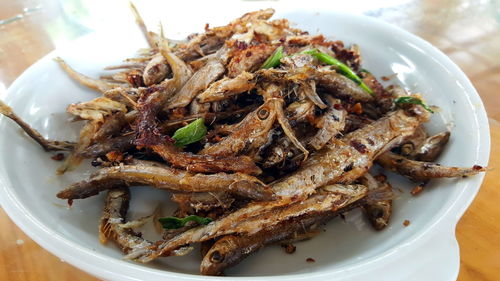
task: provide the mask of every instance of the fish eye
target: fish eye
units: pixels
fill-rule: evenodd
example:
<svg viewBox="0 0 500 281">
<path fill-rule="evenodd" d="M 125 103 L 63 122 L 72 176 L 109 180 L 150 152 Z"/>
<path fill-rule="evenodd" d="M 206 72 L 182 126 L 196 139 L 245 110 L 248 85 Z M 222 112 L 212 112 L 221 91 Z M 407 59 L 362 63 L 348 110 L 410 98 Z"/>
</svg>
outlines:
<svg viewBox="0 0 500 281">
<path fill-rule="evenodd" d="M 262 120 L 265 120 L 269 115 L 269 111 L 267 109 L 263 108 L 261 109 L 257 112 L 257 114 L 258 118 Z"/>
<path fill-rule="evenodd" d="M 219 263 L 222 262 L 223 258 L 223 257 L 219 251 L 215 251 L 211 254 L 210 259 L 210 261 L 215 263 Z"/>
</svg>

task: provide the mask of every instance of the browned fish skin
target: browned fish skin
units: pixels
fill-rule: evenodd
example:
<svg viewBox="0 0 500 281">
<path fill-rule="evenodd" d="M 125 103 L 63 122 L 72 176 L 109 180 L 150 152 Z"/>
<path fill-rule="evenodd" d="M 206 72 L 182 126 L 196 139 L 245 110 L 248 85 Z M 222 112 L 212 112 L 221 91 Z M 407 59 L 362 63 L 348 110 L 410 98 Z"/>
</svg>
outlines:
<svg viewBox="0 0 500 281">
<path fill-rule="evenodd" d="M 380 155 L 377 159 L 377 163 L 386 169 L 396 172 L 417 182 L 425 182 L 432 178 L 441 178 L 445 177 L 447 178 L 471 176 L 487 170 L 484 167 L 476 166 L 470 168 L 454 167 L 441 166 L 441 165 L 433 163 L 411 160 L 393 153 L 388 152 Z"/>
<path fill-rule="evenodd" d="M 92 158 L 104 155 L 109 152 L 114 151 L 118 151 L 120 152 L 125 151 L 134 147 L 133 142 L 135 138 L 133 135 L 129 134 L 130 135 L 121 136 L 104 140 L 96 143 L 86 148 L 82 151 L 78 153 L 78 157 L 79 156 L 86 158 Z"/>
<path fill-rule="evenodd" d="M 232 204 L 236 200 L 227 192 L 202 192 L 198 193 L 172 193 L 171 200 L 179 205 L 180 211 L 184 214 L 194 214 L 199 211 L 208 211 L 212 209 L 220 207 L 224 209 L 228 209 Z"/>
<path fill-rule="evenodd" d="M 260 168 L 256 166 L 252 159 L 247 156 L 230 156 L 222 157 L 207 155 L 200 155 L 179 151 L 172 143 L 167 142 L 151 146 L 154 152 L 161 156 L 166 161 L 170 163 L 175 167 L 183 168 L 191 172 L 209 173 L 226 172 L 241 172 L 254 175 L 262 173 L 261 172 Z"/>
<path fill-rule="evenodd" d="M 321 127 L 315 135 L 311 139 L 309 143 L 315 150 L 319 150 L 323 148 L 329 141 L 343 130 L 345 126 L 345 121 L 347 114 L 346 110 L 340 109 L 336 109 L 334 105 L 336 104 L 340 104 L 340 100 L 334 99 L 330 101 L 331 106 L 322 118 L 321 122 Z"/>
<path fill-rule="evenodd" d="M 232 54 L 232 58 L 229 62 L 227 66 L 228 74 L 229 77 L 233 78 L 246 71 L 252 71 L 258 69 L 264 62 L 274 51 L 278 47 L 271 45 L 267 44 L 251 45 L 242 50 L 237 50 Z M 249 57 L 248 54 L 252 54 Z"/>
<path fill-rule="evenodd" d="M 253 74 L 245 71 L 233 78 L 225 77 L 222 79 L 211 84 L 204 92 L 200 93 L 197 97 L 198 101 L 202 103 L 218 101 L 223 100 L 240 93 L 246 92 L 250 90 L 255 87 L 254 76 Z"/>
<path fill-rule="evenodd" d="M 103 168 L 94 173 L 89 179 L 78 182 L 59 192 L 56 196 L 62 199 L 83 199 L 97 194 L 103 191 L 119 186 L 134 186 L 149 185 L 158 188 L 181 192 L 200 192 L 225 191 L 244 196 L 249 196 L 248 189 L 250 185 L 254 194 L 250 194 L 257 200 L 264 199 L 271 199 L 272 195 L 268 189 L 256 178 L 241 173 L 229 174 L 220 173 L 208 175 L 198 174 L 194 174 L 181 170 L 170 168 L 166 166 L 154 166 L 138 164 L 136 165 L 125 165 Z"/>
</svg>

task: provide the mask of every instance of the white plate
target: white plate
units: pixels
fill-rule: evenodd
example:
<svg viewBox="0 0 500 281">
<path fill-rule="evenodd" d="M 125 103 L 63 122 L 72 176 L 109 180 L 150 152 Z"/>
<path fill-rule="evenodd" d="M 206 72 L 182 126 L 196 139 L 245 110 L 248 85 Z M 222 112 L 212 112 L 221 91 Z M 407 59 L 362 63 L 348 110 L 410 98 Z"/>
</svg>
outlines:
<svg viewBox="0 0 500 281">
<path fill-rule="evenodd" d="M 386 280 L 454 280 L 459 270 L 459 253 L 454 231 L 457 222 L 478 191 L 483 175 L 465 179 L 435 180 L 419 197 L 411 197 L 408 192 L 413 186 L 396 175 L 390 178 L 394 186 L 403 190 L 395 202 L 391 226 L 381 232 L 374 232 L 361 217 L 359 212 L 350 212 L 345 223 L 337 219 L 329 224 L 326 231 L 310 241 L 297 243 L 297 253 L 286 255 L 279 246 L 267 247 L 227 272 L 231 276 L 247 276 L 238 280 L 256 280 L 255 275 L 265 279 L 358 280 L 362 278 Z M 206 280 L 205 276 L 197 276 L 200 257 L 196 251 L 191 256 L 166 258 L 148 265 L 139 264 L 122 260 L 122 253 L 113 245 L 100 245 L 97 236 L 97 224 L 101 211 L 104 194 L 83 200 L 76 200 L 72 208 L 60 207 L 65 203 L 55 197 L 55 193 L 71 182 L 86 177 L 89 169 L 85 164 L 79 171 L 58 177 L 53 173 L 59 163 L 55 162 L 9 120 L 2 118 L 0 124 L 0 182 L 2 206 L 16 224 L 38 243 L 62 259 L 98 277 L 113 280 Z M 430 103 L 441 107 L 442 111 L 434 116 L 429 128 L 433 133 L 443 129 L 453 123 L 451 140 L 439 163 L 460 166 L 486 165 L 489 154 L 489 132 L 487 118 L 480 98 L 462 71 L 444 55 L 428 43 L 400 29 L 368 17 L 287 7 L 279 7 L 276 17 L 286 17 L 301 28 L 360 45 L 363 56 L 363 66 L 379 77 L 397 72 L 398 76 L 394 81 L 415 92 L 421 92 Z M 137 29 L 125 28 L 91 34 L 51 53 L 32 66 L 15 81 L 7 92 L 6 100 L 22 118 L 39 130 L 46 137 L 63 140 L 76 138 L 78 124 L 70 123 L 64 109 L 69 103 L 90 100 L 98 95 L 76 84 L 51 59 L 59 55 L 79 71 L 95 77 L 103 73 L 102 68 L 134 55 L 135 50 L 146 45 Z M 203 15 L 197 17 L 191 14 L 193 21 L 184 17 L 182 12 L 171 11 L 167 22 L 177 22 L 178 30 L 168 36 L 184 35 L 189 31 L 199 31 L 205 22 L 223 24 L 250 7 L 241 5 L 220 10 L 215 7 L 204 9 Z M 130 216 L 138 217 L 148 213 L 159 202 L 167 202 L 167 193 L 149 188 L 133 188 L 133 209 Z M 411 226 L 403 227 L 402 222 L 407 218 Z M 306 263 L 308 257 L 314 258 L 316 263 Z"/>
</svg>

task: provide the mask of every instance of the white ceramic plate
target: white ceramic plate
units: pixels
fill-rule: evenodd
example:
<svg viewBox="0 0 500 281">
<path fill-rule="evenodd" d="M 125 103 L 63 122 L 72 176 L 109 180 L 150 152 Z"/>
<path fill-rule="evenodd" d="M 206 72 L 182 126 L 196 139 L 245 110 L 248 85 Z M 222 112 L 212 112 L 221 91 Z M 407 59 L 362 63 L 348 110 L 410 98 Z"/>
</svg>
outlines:
<svg viewBox="0 0 500 281">
<path fill-rule="evenodd" d="M 483 175 L 473 177 L 456 180 L 435 180 L 419 197 L 411 197 L 408 192 L 413 186 L 398 176 L 391 176 L 392 185 L 402 190 L 394 204 L 394 212 L 391 225 L 382 232 L 374 232 L 361 217 L 359 212 L 350 212 L 346 222 L 337 219 L 329 224 L 326 231 L 310 241 L 298 243 L 296 253 L 287 256 L 279 246 L 267 247 L 227 272 L 231 276 L 242 276 L 237 280 L 256 280 L 258 275 L 261 279 L 358 280 L 362 278 L 386 280 L 454 280 L 459 270 L 459 253 L 454 231 L 457 222 L 478 191 Z M 113 245 L 100 245 L 97 236 L 97 223 L 101 212 L 104 193 L 88 199 L 75 201 L 71 209 L 62 206 L 66 203 L 55 197 L 56 192 L 68 184 L 88 176 L 88 165 L 83 165 L 79 171 L 58 177 L 53 173 L 59 164 L 55 162 L 9 120 L 2 118 L 0 124 L 0 182 L 2 206 L 17 225 L 42 246 L 64 260 L 98 277 L 113 280 L 204 280 L 209 277 L 197 276 L 200 257 L 196 251 L 186 257 L 165 258 L 160 261 L 145 265 L 122 260 L 122 253 Z M 371 18 L 337 13 L 287 7 L 278 7 L 277 17 L 286 17 L 301 28 L 360 45 L 363 56 L 363 66 L 379 77 L 396 72 L 398 77 L 390 83 L 397 83 L 414 92 L 421 92 L 429 103 L 441 107 L 442 111 L 434 116 L 429 128 L 433 133 L 442 130 L 448 125 L 452 124 L 452 138 L 444 154 L 439 160 L 442 164 L 459 166 L 486 165 L 489 154 L 489 132 L 487 118 L 481 101 L 473 87 L 461 70 L 437 49 L 424 41 L 402 30 Z M 5 99 L 20 116 L 47 137 L 62 140 L 75 139 L 79 125 L 68 121 L 65 109 L 69 103 L 90 100 L 98 95 L 76 84 L 51 59 L 59 55 L 79 71 L 95 77 L 103 73 L 102 68 L 134 55 L 137 49 L 146 45 L 138 30 L 125 28 L 111 32 L 98 32 L 82 38 L 49 54 L 31 67 L 12 84 Z M 186 19 L 182 13 L 169 13 L 167 26 L 179 27 L 167 36 L 177 37 L 200 30 L 205 22 L 220 25 L 248 10 L 249 6 L 228 7 L 223 11 L 207 6 L 202 16 Z M 160 202 L 168 205 L 166 193 L 148 188 L 133 188 L 133 207 L 130 215 L 135 218 L 147 214 Z M 411 225 L 403 228 L 402 221 L 410 219 Z M 316 263 L 306 263 L 308 257 L 314 258 Z M 169 26 L 168 22 L 181 23 Z"/>
</svg>

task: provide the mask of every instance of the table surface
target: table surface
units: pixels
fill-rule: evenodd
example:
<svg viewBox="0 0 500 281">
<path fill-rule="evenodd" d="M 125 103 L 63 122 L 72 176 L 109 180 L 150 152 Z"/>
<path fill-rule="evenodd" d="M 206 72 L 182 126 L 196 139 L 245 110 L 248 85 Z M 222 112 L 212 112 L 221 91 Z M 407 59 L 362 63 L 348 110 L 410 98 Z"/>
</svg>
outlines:
<svg viewBox="0 0 500 281">
<path fill-rule="evenodd" d="M 399 26 L 427 40 L 445 53 L 462 68 L 475 86 L 484 102 L 489 116 L 491 132 L 491 153 L 489 169 L 478 195 L 457 226 L 456 233 L 460 248 L 461 266 L 458 280 L 497 280 L 500 267 L 500 210 L 496 205 L 500 202 L 499 171 L 495 168 L 500 165 L 500 100 L 498 93 L 500 86 L 500 25 L 500 3 L 496 1 L 462 0 L 434 0 L 376 1 L 384 6 L 363 5 L 372 2 L 354 0 L 338 8 L 375 17 Z M 110 20 L 100 8 L 97 0 L 87 0 L 84 4 L 78 0 L 63 1 L 33 0 L 0 0 L 0 98 L 5 94 L 8 87 L 23 71 L 37 60 L 58 46 L 89 32 L 96 26 Z M 64 262 L 43 249 L 23 233 L 0 208 L 0 280 L 96 280 L 95 278 Z M 123 8 L 125 1 L 103 1 Z"/>
</svg>

